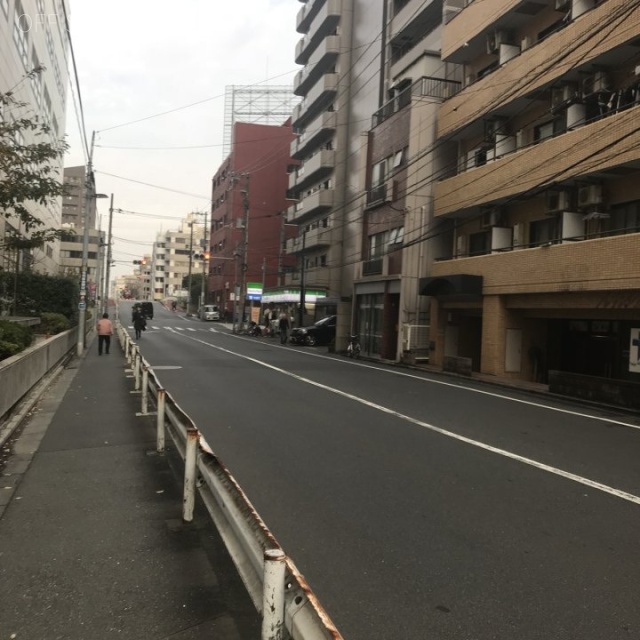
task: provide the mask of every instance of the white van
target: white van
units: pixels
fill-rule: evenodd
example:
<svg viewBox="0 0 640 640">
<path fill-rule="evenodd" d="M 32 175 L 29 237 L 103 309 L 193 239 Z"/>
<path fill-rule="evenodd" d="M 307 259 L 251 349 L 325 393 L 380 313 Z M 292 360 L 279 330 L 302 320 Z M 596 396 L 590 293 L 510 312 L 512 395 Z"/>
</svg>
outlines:
<svg viewBox="0 0 640 640">
<path fill-rule="evenodd" d="M 206 321 L 220 321 L 220 311 L 218 305 L 204 305 L 200 310 L 200 319 Z"/>
</svg>

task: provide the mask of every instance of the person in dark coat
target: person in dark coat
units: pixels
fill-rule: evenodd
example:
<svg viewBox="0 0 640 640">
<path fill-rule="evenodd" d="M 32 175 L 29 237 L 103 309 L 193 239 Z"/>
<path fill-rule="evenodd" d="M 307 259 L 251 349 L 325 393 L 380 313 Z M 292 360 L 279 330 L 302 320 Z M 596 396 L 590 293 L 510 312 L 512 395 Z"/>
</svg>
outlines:
<svg viewBox="0 0 640 640">
<path fill-rule="evenodd" d="M 278 325 L 280 336 L 280 343 L 284 344 L 287 342 L 290 325 L 288 314 L 282 312 L 279 317 Z"/>
<path fill-rule="evenodd" d="M 142 331 L 146 331 L 146 319 L 144 315 L 140 310 L 134 314 L 133 327 L 134 325 L 135 335 L 136 339 L 140 339 Z"/>
</svg>

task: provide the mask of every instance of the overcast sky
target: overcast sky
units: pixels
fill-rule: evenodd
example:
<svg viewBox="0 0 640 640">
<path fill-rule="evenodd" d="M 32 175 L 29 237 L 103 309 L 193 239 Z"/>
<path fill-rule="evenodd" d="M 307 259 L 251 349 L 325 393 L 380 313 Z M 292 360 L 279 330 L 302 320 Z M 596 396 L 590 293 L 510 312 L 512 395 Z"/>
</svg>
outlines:
<svg viewBox="0 0 640 640">
<path fill-rule="evenodd" d="M 291 85 L 298 68 L 294 61 L 295 46 L 301 36 L 295 30 L 296 16 L 303 4 L 294 0 L 182 0 L 110 0 L 106 2 L 71 0 L 71 35 L 76 61 L 88 140 L 96 130 L 93 160 L 98 193 L 114 194 L 114 207 L 157 217 L 115 213 L 113 220 L 113 255 L 118 264 L 112 270 L 113 277 L 133 271 L 132 261 L 150 250 L 158 230 L 176 228 L 179 220 L 191 211 L 209 211 L 210 182 L 222 159 L 224 102 L 225 86 L 258 84 Z M 77 99 L 70 96 L 66 129 L 71 148 L 65 159 L 65 166 L 85 164 L 76 113 Z M 107 230 L 109 199 L 97 200 L 103 230 Z M 206 146 L 200 149 L 161 149 L 165 147 Z M 175 108 L 173 114 L 152 117 Z M 140 184 L 158 185 L 171 191 Z"/>
</svg>

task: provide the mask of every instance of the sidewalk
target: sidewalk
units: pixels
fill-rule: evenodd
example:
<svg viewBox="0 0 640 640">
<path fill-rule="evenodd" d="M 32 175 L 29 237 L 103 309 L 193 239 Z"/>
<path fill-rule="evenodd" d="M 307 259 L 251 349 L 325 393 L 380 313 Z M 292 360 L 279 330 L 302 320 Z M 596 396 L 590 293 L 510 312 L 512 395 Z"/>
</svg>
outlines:
<svg viewBox="0 0 640 640">
<path fill-rule="evenodd" d="M 182 640 L 246 640 L 260 637 L 260 620 L 206 512 L 197 513 L 193 524 L 185 525 L 181 519 L 181 484 L 172 471 L 166 457 L 155 454 L 155 417 L 135 417 L 140 408 L 140 396 L 131 394 L 132 380 L 125 377 L 125 362 L 121 348 L 114 337 L 110 355 L 97 356 L 97 339 L 83 358 L 73 360 L 43 396 L 17 436 L 12 437 L 12 454 L 2 457 L 0 499 L 0 638 L 39 640 L 163 639 Z"/>
</svg>

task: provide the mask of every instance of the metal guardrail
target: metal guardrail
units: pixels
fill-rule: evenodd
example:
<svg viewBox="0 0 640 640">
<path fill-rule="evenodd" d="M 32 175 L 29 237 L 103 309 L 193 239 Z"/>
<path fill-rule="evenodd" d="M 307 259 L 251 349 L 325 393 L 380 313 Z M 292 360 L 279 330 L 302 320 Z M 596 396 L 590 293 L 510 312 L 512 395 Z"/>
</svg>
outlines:
<svg viewBox="0 0 640 640">
<path fill-rule="evenodd" d="M 191 419 L 162 386 L 149 364 L 142 356 L 138 347 L 123 327 L 117 323 L 117 334 L 134 379 L 134 392 L 140 392 L 141 410 L 138 415 L 156 415 L 156 448 L 159 454 L 165 451 L 167 433 L 185 463 L 182 516 L 184 521 L 192 522 L 197 490 L 223 540 L 257 610 L 262 616 L 262 629 L 261 640 L 343 640 L 341 635 L 290 558 L 286 555 L 237 482 L 209 446 Z M 149 412 L 150 400 L 155 402 L 155 412 Z"/>
</svg>

